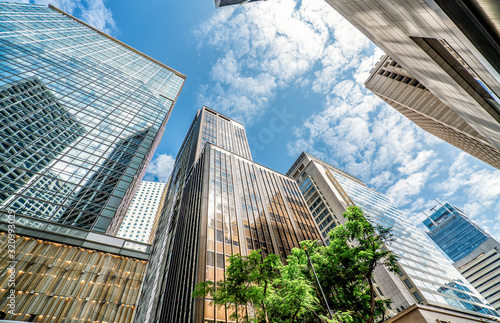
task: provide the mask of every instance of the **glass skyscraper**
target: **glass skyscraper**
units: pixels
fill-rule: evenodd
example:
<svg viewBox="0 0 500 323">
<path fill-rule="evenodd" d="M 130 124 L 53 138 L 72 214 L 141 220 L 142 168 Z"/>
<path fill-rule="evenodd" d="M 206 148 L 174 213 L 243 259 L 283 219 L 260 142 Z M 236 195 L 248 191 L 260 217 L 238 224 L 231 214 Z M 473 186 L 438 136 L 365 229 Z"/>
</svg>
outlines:
<svg viewBox="0 0 500 323">
<path fill-rule="evenodd" d="M 468 255 L 489 238 L 489 236 L 473 222 L 459 209 L 447 203 L 445 203 L 429 216 L 423 223 L 430 231 L 426 232 L 429 237 L 436 243 L 453 262 L 457 261 Z"/>
<path fill-rule="evenodd" d="M 10 3 L 0 3 L 0 206 L 21 215 L 42 219 L 98 232 L 116 233 L 142 176 L 163 134 L 165 125 L 185 79 L 180 73 L 53 7 Z"/>
<path fill-rule="evenodd" d="M 459 208 L 447 203 L 438 208 L 423 222 L 429 230 L 427 234 L 443 251 L 447 255 L 452 259 L 453 265 L 477 290 L 497 311 L 500 311 L 500 243 L 496 240 L 470 219 Z"/>
<path fill-rule="evenodd" d="M 217 281 L 223 279 L 228 257 L 232 254 L 246 255 L 252 250 L 261 249 L 263 255 L 274 253 L 280 255 L 283 260 L 293 247 L 298 247 L 301 240 L 322 240 L 319 231 L 313 221 L 298 187 L 292 179 L 253 162 L 243 126 L 237 122 L 203 106 L 197 114 L 176 159 L 174 169 L 167 185 L 166 200 L 160 216 L 153 247 L 151 260 L 144 285 L 135 322 L 227 322 L 231 313 L 225 309 L 217 309 L 209 305 L 210 299 L 194 299 L 191 294 L 196 284 L 205 281 Z"/>
<path fill-rule="evenodd" d="M 306 153 L 302 153 L 287 174 L 296 179 L 310 209 L 323 233 L 330 228 L 345 221 L 341 214 L 351 205 L 359 206 L 365 213 L 369 221 L 375 224 L 392 228 L 396 240 L 386 247 L 393 251 L 399 257 L 398 264 L 400 270 L 398 275 L 390 273 L 381 266 L 375 271 L 374 279 L 378 284 L 383 295 L 393 301 L 392 310 L 400 310 L 415 304 L 425 304 L 485 314 L 499 316 L 495 311 L 436 248 L 421 231 L 416 228 L 385 196 L 369 188 L 360 180 Z"/>
</svg>

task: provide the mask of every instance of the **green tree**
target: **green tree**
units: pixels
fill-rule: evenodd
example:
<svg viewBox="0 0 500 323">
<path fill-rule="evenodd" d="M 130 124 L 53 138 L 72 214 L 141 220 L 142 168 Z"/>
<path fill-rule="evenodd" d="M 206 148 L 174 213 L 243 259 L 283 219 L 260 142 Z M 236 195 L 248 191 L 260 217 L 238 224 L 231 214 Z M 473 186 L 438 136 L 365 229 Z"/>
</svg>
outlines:
<svg viewBox="0 0 500 323">
<path fill-rule="evenodd" d="M 330 244 L 326 247 L 313 246 L 311 253 L 311 259 L 314 265 L 320 283 L 325 292 L 330 308 L 335 311 L 352 313 L 352 322 L 373 323 L 379 316 L 383 322 L 385 309 L 392 300 L 376 300 L 375 288 L 372 277 L 376 266 L 381 263 L 391 272 L 397 272 L 396 256 L 384 247 L 385 244 L 390 244 L 393 240 L 391 229 L 370 223 L 359 207 L 352 206 L 343 214 L 347 221 L 330 232 Z M 302 242 L 306 244 L 311 242 Z"/>
<path fill-rule="evenodd" d="M 391 300 L 376 300 L 372 276 L 377 264 L 382 264 L 392 271 L 397 271 L 396 257 L 383 246 L 393 240 L 390 229 L 372 225 L 358 207 L 349 207 L 345 213 L 346 223 L 337 227 L 330 232 L 330 246 L 321 246 L 315 241 L 303 241 L 300 248 L 294 248 L 288 256 L 286 266 L 281 263 L 279 256 L 272 254 L 264 258 L 260 255 L 260 250 L 252 251 L 249 256 L 234 255 L 229 258 L 229 264 L 225 274 L 225 280 L 198 284 L 194 293 L 195 297 L 211 297 L 215 305 L 219 307 L 226 306 L 234 309 L 233 318 L 240 322 L 257 322 L 278 323 L 312 322 L 320 318 L 331 323 L 341 322 L 346 323 L 373 323 L 378 318 L 383 319 L 385 309 Z M 305 250 L 308 252 L 329 306 L 334 311 L 333 320 L 329 319 L 326 305 L 313 274 Z M 254 312 L 249 316 L 249 307 Z"/>
<path fill-rule="evenodd" d="M 262 319 L 266 322 L 270 322 L 267 313 L 267 299 L 271 290 L 271 286 L 279 272 L 279 268 L 283 266 L 278 255 L 272 254 L 263 259 L 259 250 L 254 250 L 246 257 L 239 254 L 229 256 L 229 265 L 226 270 L 225 275 L 225 279 L 221 280 L 216 283 L 212 282 L 201 283 L 197 285 L 193 295 L 195 297 L 204 297 L 208 296 L 212 298 L 214 304 L 218 307 L 226 306 L 233 309 L 233 318 L 238 321 L 249 322 L 255 319 Z M 253 318 L 248 312 L 249 305 L 254 312 Z"/>
</svg>

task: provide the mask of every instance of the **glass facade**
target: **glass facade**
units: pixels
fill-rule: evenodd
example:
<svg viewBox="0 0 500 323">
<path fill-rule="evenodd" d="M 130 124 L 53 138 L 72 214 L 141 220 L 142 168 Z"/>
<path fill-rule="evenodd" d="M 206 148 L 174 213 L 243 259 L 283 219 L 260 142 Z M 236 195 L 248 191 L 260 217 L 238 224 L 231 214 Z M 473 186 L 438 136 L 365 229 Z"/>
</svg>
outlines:
<svg viewBox="0 0 500 323">
<path fill-rule="evenodd" d="M 228 257 L 233 254 L 247 255 L 250 251 L 260 249 L 263 255 L 272 253 L 279 254 L 284 261 L 292 248 L 297 247 L 302 240 L 321 240 L 320 234 L 308 210 L 299 188 L 292 179 L 255 163 L 251 159 L 243 126 L 205 108 L 200 110 L 177 157 L 176 165 L 168 184 L 167 199 L 155 238 L 151 263 L 146 279 L 136 321 L 145 322 L 228 322 L 231 314 L 228 309 L 217 309 L 210 305 L 210 299 L 194 299 L 191 294 L 196 284 L 203 281 L 217 281 L 223 279 Z M 194 162 L 189 164 L 189 149 L 199 151 Z M 176 184 L 183 176 L 186 182 Z"/>
<path fill-rule="evenodd" d="M 395 239 L 388 247 L 399 257 L 398 264 L 401 270 L 400 277 L 414 298 L 413 304 L 424 301 L 430 304 L 445 305 L 490 315 L 499 316 L 479 293 L 469 284 L 443 255 L 437 250 L 423 233 L 419 230 L 383 195 L 367 187 L 362 181 L 323 162 L 307 154 L 303 153 L 288 173 L 293 173 L 305 195 L 310 194 L 310 198 L 306 197 L 309 207 L 314 210 L 324 201 L 312 198 L 311 188 L 314 182 L 322 181 L 321 193 L 325 195 L 329 194 L 328 202 L 335 205 L 338 210 L 342 211 L 351 205 L 359 206 L 366 214 L 371 223 L 392 228 Z M 318 221 L 319 215 L 314 218 Z M 303 166 L 298 166 L 301 162 Z"/>
<path fill-rule="evenodd" d="M 137 185 L 163 133 L 166 122 L 185 79 L 183 75 L 56 9 L 26 4 L 0 3 L 0 206 L 20 214 L 100 232 L 116 233 Z"/>
<path fill-rule="evenodd" d="M 471 253 L 490 237 L 474 223 L 469 219 L 465 215 L 461 210 L 447 203 L 446 203 L 433 213 L 423 222 L 430 231 L 426 232 L 429 237 L 434 241 L 453 262 L 460 260 Z"/>
</svg>

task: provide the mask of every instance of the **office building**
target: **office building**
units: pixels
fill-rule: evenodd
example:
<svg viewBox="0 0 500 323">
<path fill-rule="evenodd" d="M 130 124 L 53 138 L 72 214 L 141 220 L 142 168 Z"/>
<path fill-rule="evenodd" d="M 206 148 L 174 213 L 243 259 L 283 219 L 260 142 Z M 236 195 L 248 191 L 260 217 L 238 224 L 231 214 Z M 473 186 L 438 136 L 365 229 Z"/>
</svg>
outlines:
<svg viewBox="0 0 500 323">
<path fill-rule="evenodd" d="M 15 250 L 0 254 L 0 318 L 19 321 L 54 322 L 82 321 L 89 322 L 131 322 L 136 310 L 137 302 L 150 254 L 151 245 L 114 237 L 164 130 L 165 125 L 185 79 L 183 75 L 56 8 L 30 4 L 0 3 L 0 140 L 0 250 Z M 10 295 L 15 295 L 15 310 L 11 306 Z M 8 284 L 11 277 L 15 277 L 15 287 Z"/>
<path fill-rule="evenodd" d="M 243 125 L 203 106 L 197 114 L 177 156 L 173 171 L 167 185 L 166 200 L 160 216 L 151 258 L 135 322 L 227 322 L 231 313 L 223 309 L 217 309 L 209 305 L 209 300 L 191 297 L 196 284 L 207 280 L 216 281 L 223 279 L 228 257 L 232 254 L 248 255 L 251 250 L 261 249 L 263 255 L 274 253 L 280 255 L 283 261 L 293 247 L 298 247 L 301 240 L 322 240 L 295 181 L 252 161 L 248 143 Z"/>
<path fill-rule="evenodd" d="M 498 314 L 492 308 L 437 249 L 427 237 L 421 232 L 383 195 L 369 188 L 360 180 L 306 153 L 302 153 L 287 174 L 296 180 L 315 220 L 324 235 L 329 228 L 345 222 L 342 215 L 350 205 L 356 205 L 364 211 L 371 223 L 392 228 L 395 240 L 386 247 L 399 256 L 398 263 L 400 270 L 397 274 L 388 272 L 383 266 L 378 266 L 374 275 L 375 280 L 380 288 L 379 292 L 392 301 L 391 308 L 394 313 L 419 303 L 476 315 L 487 318 Z"/>
<path fill-rule="evenodd" d="M 429 230 L 427 234 L 443 251 L 453 262 L 454 266 L 498 312 L 500 309 L 500 243 L 493 238 L 464 214 L 460 209 L 446 202 L 445 204 L 435 208 L 435 210 L 423 223 Z"/>
<path fill-rule="evenodd" d="M 262 1 L 268 1 L 266 0 L 215 0 L 215 7 L 217 8 L 230 5 L 243 4 L 245 4 L 249 2 Z"/>
<path fill-rule="evenodd" d="M 365 84 L 368 89 L 424 130 L 487 163 L 494 167 L 500 169 L 500 150 L 489 142 L 452 109 L 445 104 L 435 95 L 393 59 L 386 55 L 377 64 Z"/>
<path fill-rule="evenodd" d="M 18 214 L 103 233 L 116 234 L 137 186 L 164 132 L 164 128 L 185 78 L 182 74 L 55 8 L 29 4 L 1 3 L 0 8 L 0 52 L 0 205 Z"/>
<path fill-rule="evenodd" d="M 118 232 L 117 236 L 128 239 L 140 242 L 147 243 L 154 234 L 153 230 L 156 217 L 166 183 L 162 183 L 146 181 L 142 181 L 134 196 L 124 219 Z"/>
<path fill-rule="evenodd" d="M 375 71 L 367 83 L 369 88 L 424 129 L 451 143 L 498 168 L 498 157 L 500 146 L 500 62 L 500 33 L 498 15 L 498 2 L 491 0 L 480 1 L 458 0 L 431 0 L 427 1 L 409 0 L 388 1 L 374 0 L 365 0 L 353 2 L 337 0 L 326 0 L 329 4 L 386 53 L 400 68 L 390 67 L 384 71 Z M 433 109 L 426 109 L 426 104 L 433 105 Z M 386 76 L 397 79 L 387 80 Z M 408 73 L 397 73 L 403 70 Z"/>
</svg>

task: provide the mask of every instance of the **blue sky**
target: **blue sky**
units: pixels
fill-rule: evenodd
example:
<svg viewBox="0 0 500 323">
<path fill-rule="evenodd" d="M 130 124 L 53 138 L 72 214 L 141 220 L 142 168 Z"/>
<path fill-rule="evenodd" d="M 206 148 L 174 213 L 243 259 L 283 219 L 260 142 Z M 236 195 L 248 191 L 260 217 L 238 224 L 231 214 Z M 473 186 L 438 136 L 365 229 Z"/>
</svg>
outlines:
<svg viewBox="0 0 500 323">
<path fill-rule="evenodd" d="M 360 178 L 370 187 L 389 196 L 417 225 L 425 218 L 420 212 L 435 205 L 434 198 L 449 202 L 461 208 L 495 237 L 500 239 L 500 172 L 484 163 L 423 131 L 365 89 L 363 84 L 372 68 L 383 53 L 322 0 L 274 0 L 216 9 L 212 0 L 171 1 L 167 0 L 57 0 L 36 2 L 53 4 L 186 75 L 187 80 L 168 123 L 166 131 L 146 176 L 148 180 L 166 181 L 179 147 L 197 110 L 204 104 L 245 124 L 255 161 L 285 174 L 302 150 L 306 151 Z"/>
</svg>

